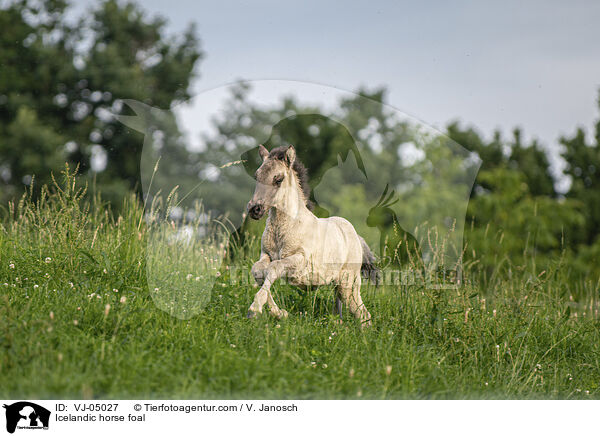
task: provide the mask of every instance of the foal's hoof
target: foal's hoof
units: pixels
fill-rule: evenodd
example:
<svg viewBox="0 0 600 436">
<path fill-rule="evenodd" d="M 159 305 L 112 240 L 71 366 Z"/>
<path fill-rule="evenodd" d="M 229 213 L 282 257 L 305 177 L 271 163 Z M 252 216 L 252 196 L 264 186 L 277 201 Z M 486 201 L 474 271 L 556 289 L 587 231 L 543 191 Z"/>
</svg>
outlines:
<svg viewBox="0 0 600 436">
<path fill-rule="evenodd" d="M 251 319 L 256 317 L 259 314 L 255 312 L 254 312 L 250 310 L 247 313 L 247 319 Z"/>
<path fill-rule="evenodd" d="M 370 318 L 369 320 L 365 321 L 364 320 L 361 324 L 361 329 L 367 328 L 372 326 L 372 323 Z"/>
<path fill-rule="evenodd" d="M 278 309 L 278 310 L 271 309 L 270 312 L 271 316 L 272 316 L 280 320 L 288 317 L 288 312 L 282 309 Z"/>
</svg>

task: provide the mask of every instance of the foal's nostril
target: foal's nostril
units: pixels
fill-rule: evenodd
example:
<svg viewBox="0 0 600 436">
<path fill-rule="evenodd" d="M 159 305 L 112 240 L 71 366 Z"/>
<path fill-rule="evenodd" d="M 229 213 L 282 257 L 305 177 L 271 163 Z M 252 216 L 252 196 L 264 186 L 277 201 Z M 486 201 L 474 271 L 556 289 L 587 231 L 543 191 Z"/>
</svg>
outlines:
<svg viewBox="0 0 600 436">
<path fill-rule="evenodd" d="M 260 204 L 255 204 L 249 207 L 249 213 L 251 216 L 256 218 L 261 216 L 263 212 L 263 206 Z"/>
</svg>

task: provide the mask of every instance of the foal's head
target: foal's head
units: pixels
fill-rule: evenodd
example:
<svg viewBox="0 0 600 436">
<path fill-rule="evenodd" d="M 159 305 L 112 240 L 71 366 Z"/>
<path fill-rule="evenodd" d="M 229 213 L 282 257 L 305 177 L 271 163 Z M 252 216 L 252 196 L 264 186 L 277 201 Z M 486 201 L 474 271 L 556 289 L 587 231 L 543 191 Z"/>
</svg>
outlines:
<svg viewBox="0 0 600 436">
<path fill-rule="evenodd" d="M 259 145 L 259 153 L 263 162 L 255 173 L 256 185 L 254 194 L 247 207 L 250 217 L 257 220 L 261 218 L 267 210 L 273 207 L 278 208 L 284 208 L 284 200 L 294 193 L 298 193 L 296 197 L 310 208 L 308 200 L 309 192 L 306 170 L 302 164 L 296 157 L 296 152 L 293 146 L 275 148 L 270 153 L 264 146 Z"/>
</svg>

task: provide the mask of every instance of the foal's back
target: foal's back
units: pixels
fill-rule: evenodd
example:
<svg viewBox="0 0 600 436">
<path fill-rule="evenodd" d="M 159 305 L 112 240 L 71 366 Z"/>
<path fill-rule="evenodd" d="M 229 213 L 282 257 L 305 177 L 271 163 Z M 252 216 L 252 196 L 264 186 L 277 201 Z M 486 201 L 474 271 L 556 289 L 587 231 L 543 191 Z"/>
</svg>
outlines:
<svg viewBox="0 0 600 436">
<path fill-rule="evenodd" d="M 320 281 L 332 282 L 336 280 L 341 270 L 359 275 L 362 262 L 362 249 L 359 238 L 353 226 L 345 218 L 335 216 L 327 218 L 315 218 L 313 228 L 304 240 L 303 249 L 306 254 L 309 263 L 308 268 L 323 277 Z"/>
</svg>

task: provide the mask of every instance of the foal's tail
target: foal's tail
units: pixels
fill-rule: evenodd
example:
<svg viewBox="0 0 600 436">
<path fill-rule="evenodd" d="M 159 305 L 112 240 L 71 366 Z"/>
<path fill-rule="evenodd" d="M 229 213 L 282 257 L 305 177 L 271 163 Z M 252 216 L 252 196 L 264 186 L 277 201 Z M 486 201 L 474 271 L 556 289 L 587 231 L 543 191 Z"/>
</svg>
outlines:
<svg viewBox="0 0 600 436">
<path fill-rule="evenodd" d="M 372 252 L 364 239 L 360 236 L 358 236 L 361 244 L 362 250 L 362 258 L 361 273 L 364 278 L 369 280 L 376 285 L 380 284 L 379 283 L 380 275 L 380 271 L 376 265 L 376 260 L 375 256 Z"/>
</svg>

